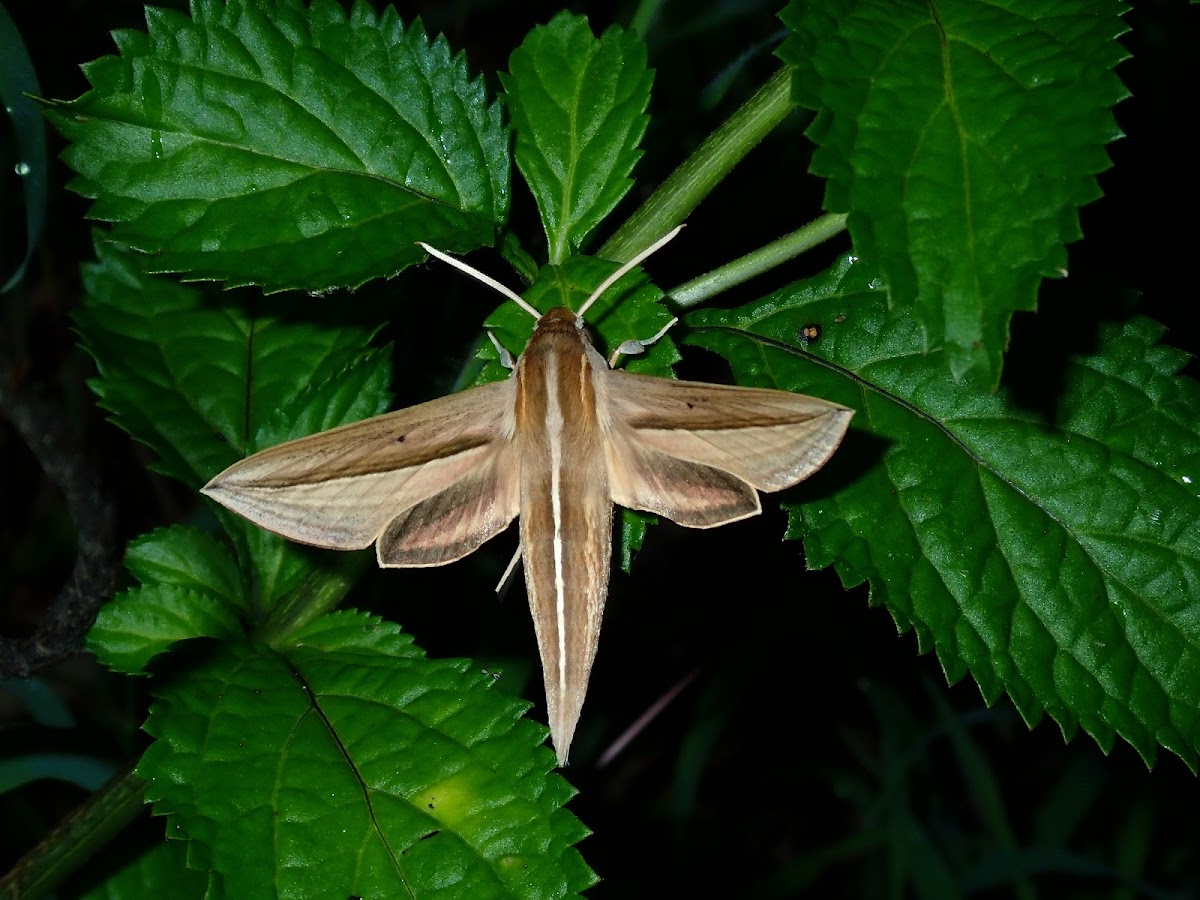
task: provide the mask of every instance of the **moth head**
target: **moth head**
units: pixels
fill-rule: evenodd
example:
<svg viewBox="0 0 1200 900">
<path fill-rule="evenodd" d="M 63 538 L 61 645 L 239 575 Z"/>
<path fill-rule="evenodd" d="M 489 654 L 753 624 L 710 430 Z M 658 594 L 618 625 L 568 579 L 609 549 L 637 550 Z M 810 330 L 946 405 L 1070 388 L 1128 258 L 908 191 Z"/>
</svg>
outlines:
<svg viewBox="0 0 1200 900">
<path fill-rule="evenodd" d="M 564 328 L 568 320 L 573 320 L 576 331 L 591 343 L 590 337 L 585 327 L 585 315 L 594 303 L 616 282 L 651 255 L 672 240 L 682 229 L 684 225 L 679 225 L 619 267 L 602 281 L 575 312 L 563 307 L 556 308 L 543 315 L 523 297 L 489 276 L 461 261 L 423 242 L 417 242 L 425 251 L 494 289 L 515 303 L 537 321 L 539 328 Z M 644 340 L 625 343 L 645 344 Z M 622 354 L 632 352 L 628 349 L 621 349 Z"/>
<path fill-rule="evenodd" d="M 679 225 L 625 263 L 603 281 L 589 296 L 574 315 L 578 326 L 582 330 L 584 317 L 587 311 L 604 293 L 609 287 L 655 252 L 660 249 L 677 236 L 684 226 Z M 496 290 L 513 301 L 536 320 L 542 317 L 541 313 L 518 294 L 489 276 L 461 261 L 423 242 L 417 242 L 425 251 Z"/>
<path fill-rule="evenodd" d="M 543 331 L 556 331 L 561 332 L 573 330 L 578 331 L 586 335 L 583 319 L 566 307 L 556 307 L 539 316 L 537 328 Z"/>
</svg>

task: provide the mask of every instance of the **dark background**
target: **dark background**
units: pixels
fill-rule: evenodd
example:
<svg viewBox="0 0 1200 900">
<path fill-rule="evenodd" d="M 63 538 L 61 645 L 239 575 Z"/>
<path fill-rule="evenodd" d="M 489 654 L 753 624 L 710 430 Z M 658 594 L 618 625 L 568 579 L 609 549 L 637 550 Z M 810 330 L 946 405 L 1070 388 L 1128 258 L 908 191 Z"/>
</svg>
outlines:
<svg viewBox="0 0 1200 900">
<path fill-rule="evenodd" d="M 1039 896 L 1194 896 L 1200 889 L 1196 816 L 1197 784 L 1181 760 L 1164 752 L 1152 770 L 1123 742 L 1106 755 L 1085 735 L 1067 744 L 1049 720 L 1029 731 L 1006 699 L 987 711 L 970 680 L 948 688 L 935 657 L 918 655 L 913 635 L 898 635 L 886 610 L 870 608 L 865 586 L 845 592 L 832 571 L 804 573 L 801 545 L 780 542 L 785 517 L 770 502 L 763 517 L 712 532 L 688 532 L 666 523 L 652 529 L 632 576 L 614 575 L 600 652 L 567 776 L 581 791 L 570 807 L 595 833 L 579 849 L 604 880 L 588 896 L 1024 896 L 1003 879 L 1023 870 Z M 1116 111 L 1126 137 L 1109 148 L 1115 166 L 1099 178 L 1105 196 L 1081 211 L 1086 240 L 1070 247 L 1070 278 L 1043 288 L 1040 313 L 1014 319 L 1012 355 L 1058 341 L 1085 341 L 1099 316 L 1125 316 L 1129 304 L 1170 327 L 1164 341 L 1194 352 L 1197 179 L 1192 129 L 1197 103 L 1198 10 L 1186 2 L 1138 2 L 1122 41 L 1133 56 L 1117 70 L 1132 94 Z M 87 202 L 63 189 L 70 173 L 54 164 L 46 234 L 23 287 L 0 298 L 0 340 L 17 353 L 18 365 L 0 378 L 45 385 L 66 408 L 72 431 L 115 498 L 121 540 L 198 514 L 193 494 L 144 470 L 149 455 L 101 417 L 82 381 L 94 372 L 74 343 L 69 317 L 79 298 L 78 264 L 91 258 Z M 611 222 L 616 223 L 779 66 L 770 53 L 783 34 L 775 3 L 666 3 L 650 36 L 650 61 L 657 71 L 638 184 Z M 450 569 L 372 574 L 350 601 L 401 622 L 433 656 L 469 656 L 504 673 L 503 684 L 540 702 L 534 641 L 520 586 L 496 603 L 490 589 L 516 543 L 511 535 Z M 665 252 L 651 266 L 661 287 L 669 287 L 790 231 L 819 213 L 823 185 L 805 172 L 804 114 L 797 112 L 690 217 L 684 252 Z M 30 631 L 71 570 L 75 552 L 70 516 L 15 432 L 0 420 L 0 633 L 14 637 Z M 78 716 L 78 727 L 60 733 L 34 727 L 0 688 L 0 758 L 39 750 L 88 753 L 124 766 L 144 747 L 145 684 L 109 675 L 83 655 L 41 673 Z M 87 88 L 77 65 L 113 51 L 109 30 L 144 27 L 140 3 L 72 0 L 46 21 L 47 4 L 8 0 L 48 97 L 73 98 Z M 477 296 L 447 296 L 444 273 L 425 268 L 404 275 L 404 291 L 428 298 L 428 335 L 395 333 L 398 404 L 443 394 L 457 374 L 484 313 Z M 560 7 L 546 3 L 399 4 L 467 53 L 472 72 L 500 70 L 527 30 Z M 86 796 L 70 784 L 42 781 L 0 796 L 0 867 L 5 868 Z M 5 131 L 1 202 L 0 280 L 8 276 L 22 243 L 23 215 Z M 742 303 L 823 268 L 849 243 L 843 238 L 720 299 Z M 650 705 L 685 680 L 683 691 L 610 764 L 598 769 L 596 759 Z M 536 256 L 537 214 L 521 182 L 514 178 L 513 226 Z M 368 321 L 385 318 L 395 302 L 394 282 L 356 293 Z M 635 7 L 625 2 L 614 18 L 606 5 L 573 4 L 598 29 L 629 20 Z M 117 839 L 113 859 L 161 833 L 161 820 Z M 712 360 L 690 356 L 685 367 L 692 376 L 725 377 Z M 1003 841 L 988 788 L 995 789 L 1011 841 Z M 462 346 L 462 356 L 430 358 L 428 348 Z M 954 876 L 937 892 L 939 859 Z"/>
</svg>

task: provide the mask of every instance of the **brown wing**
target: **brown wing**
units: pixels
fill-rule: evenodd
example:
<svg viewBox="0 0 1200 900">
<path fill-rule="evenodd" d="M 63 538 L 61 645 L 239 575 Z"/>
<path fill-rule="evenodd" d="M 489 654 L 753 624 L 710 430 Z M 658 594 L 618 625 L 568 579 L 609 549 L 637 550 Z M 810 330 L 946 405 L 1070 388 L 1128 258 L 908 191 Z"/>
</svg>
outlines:
<svg viewBox="0 0 1200 900">
<path fill-rule="evenodd" d="M 488 459 L 481 461 L 464 477 L 449 485 L 445 489 L 410 507 L 390 521 L 377 541 L 377 557 L 381 567 L 418 567 L 442 565 L 462 558 L 505 529 L 517 515 L 519 508 L 519 469 L 514 445 L 504 444 L 497 447 Z"/>
<path fill-rule="evenodd" d="M 800 482 L 825 463 L 842 440 L 854 411 L 837 404 L 790 392 L 654 378 L 612 370 L 603 376 L 611 487 L 614 502 L 627 507 L 652 511 L 689 527 L 712 527 L 756 514 L 761 509 L 755 489 L 775 492 Z"/>
<path fill-rule="evenodd" d="M 488 502 L 465 502 L 451 542 L 462 547 L 462 534 L 473 531 L 480 543 L 510 523 L 518 512 L 514 455 L 511 451 L 514 383 L 510 380 L 476 388 L 270 448 L 231 466 L 207 484 L 202 492 L 259 525 L 298 542 L 336 549 L 361 549 L 373 543 L 403 513 L 458 486 L 458 498 L 490 489 L 497 492 Z M 420 542 L 429 547 L 428 535 L 405 546 L 402 524 L 389 530 L 389 544 L 399 560 Z M 406 520 L 425 529 L 438 517 L 426 506 L 418 517 Z M 388 562 L 392 565 L 434 565 L 434 561 Z M 443 548 L 444 563 L 463 554 Z"/>
</svg>

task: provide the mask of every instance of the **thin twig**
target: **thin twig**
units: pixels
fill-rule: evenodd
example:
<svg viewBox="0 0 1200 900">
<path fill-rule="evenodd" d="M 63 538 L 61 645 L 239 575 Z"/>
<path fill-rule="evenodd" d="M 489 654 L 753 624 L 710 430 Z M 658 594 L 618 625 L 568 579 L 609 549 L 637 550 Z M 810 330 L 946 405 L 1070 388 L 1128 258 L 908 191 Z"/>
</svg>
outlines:
<svg viewBox="0 0 1200 900">
<path fill-rule="evenodd" d="M 78 652 L 101 604 L 113 594 L 117 561 L 113 505 L 90 464 L 71 440 L 65 411 L 41 386 L 12 384 L 12 374 L 16 369 L 9 351 L 0 346 L 0 413 L 7 417 L 38 460 L 47 478 L 61 490 L 76 528 L 78 551 L 73 573 L 31 636 L 17 639 L 0 637 L 0 677 L 24 677 Z"/>
<path fill-rule="evenodd" d="M 676 699 L 703 671 L 704 666 L 696 666 L 687 673 L 665 692 L 616 739 L 609 746 L 597 759 L 596 768 L 601 768 L 612 762 L 625 748 L 636 737 Z"/>
</svg>

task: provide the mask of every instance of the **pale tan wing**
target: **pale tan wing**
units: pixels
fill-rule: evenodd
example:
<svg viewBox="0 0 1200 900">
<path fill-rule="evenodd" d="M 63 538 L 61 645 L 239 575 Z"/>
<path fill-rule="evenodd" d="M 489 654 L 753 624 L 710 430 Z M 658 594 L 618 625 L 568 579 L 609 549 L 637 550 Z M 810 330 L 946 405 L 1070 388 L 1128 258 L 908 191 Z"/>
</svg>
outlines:
<svg viewBox="0 0 1200 900">
<path fill-rule="evenodd" d="M 506 526 L 518 513 L 517 472 L 501 473 L 500 468 L 515 467 L 512 453 L 514 384 L 512 379 L 472 389 L 280 445 L 236 463 L 210 481 L 202 492 L 255 523 L 295 541 L 335 549 L 360 549 L 371 545 L 400 514 L 462 482 L 465 493 L 491 488 L 507 490 L 489 503 L 475 501 L 455 524 L 458 546 L 463 532 L 475 531 L 480 543 Z M 434 562 L 390 563 L 428 566 Z"/>
<path fill-rule="evenodd" d="M 781 391 L 654 378 L 620 371 L 608 371 L 602 375 L 613 500 L 622 506 L 653 511 L 690 527 L 711 527 L 756 514 L 760 508 L 755 490 L 776 491 L 794 485 L 822 467 L 841 442 L 854 411 L 822 399 Z"/>
</svg>

